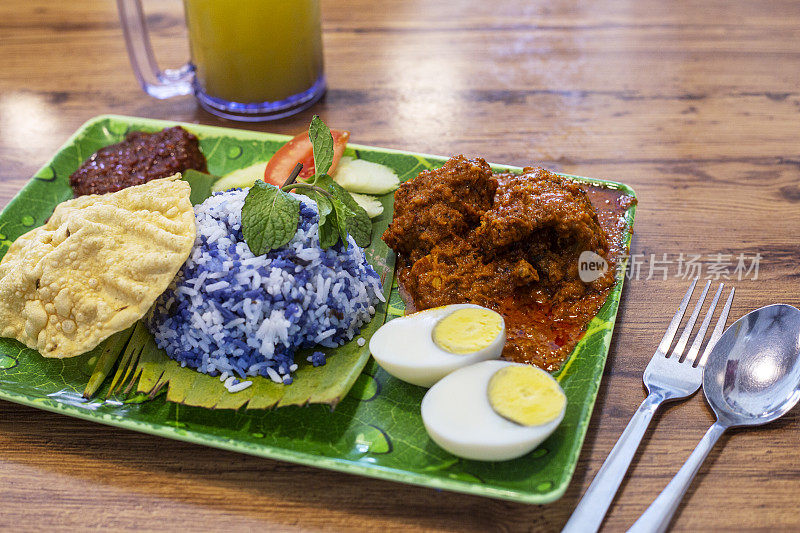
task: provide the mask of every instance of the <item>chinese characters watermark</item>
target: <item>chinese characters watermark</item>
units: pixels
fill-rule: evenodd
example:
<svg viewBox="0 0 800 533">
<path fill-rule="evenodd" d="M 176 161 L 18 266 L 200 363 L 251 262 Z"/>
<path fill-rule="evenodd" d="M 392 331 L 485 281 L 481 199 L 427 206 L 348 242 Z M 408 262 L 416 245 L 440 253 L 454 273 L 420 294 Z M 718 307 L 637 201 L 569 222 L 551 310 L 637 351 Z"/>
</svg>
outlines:
<svg viewBox="0 0 800 533">
<path fill-rule="evenodd" d="M 628 261 L 625 275 L 628 279 L 641 280 L 639 279 L 651 280 L 655 279 L 666 280 L 670 277 L 680 279 L 690 279 L 699 278 L 715 280 L 729 280 L 758 279 L 760 262 L 762 258 L 761 253 L 750 254 L 741 253 L 737 255 L 719 253 L 707 255 L 697 254 L 651 254 L 632 254 L 627 257 Z M 617 264 L 621 265 L 625 257 L 621 257 Z"/>
</svg>

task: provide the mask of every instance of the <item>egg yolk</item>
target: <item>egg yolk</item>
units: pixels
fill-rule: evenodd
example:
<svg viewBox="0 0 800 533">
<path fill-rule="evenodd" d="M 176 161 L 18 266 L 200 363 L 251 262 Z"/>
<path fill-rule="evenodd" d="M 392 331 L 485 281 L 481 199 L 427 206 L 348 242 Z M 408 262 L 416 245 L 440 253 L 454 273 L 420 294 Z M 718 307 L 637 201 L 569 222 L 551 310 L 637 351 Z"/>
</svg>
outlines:
<svg viewBox="0 0 800 533">
<path fill-rule="evenodd" d="M 473 353 L 488 347 L 502 331 L 502 318 L 495 312 L 482 308 L 463 308 L 452 313 L 440 320 L 434 327 L 432 335 L 435 344 L 439 347 L 448 352 L 456 354 L 464 354 Z"/>
<path fill-rule="evenodd" d="M 557 418 L 565 407 L 566 397 L 558 384 L 542 370 L 531 366 L 508 366 L 497 371 L 490 379 L 488 386 L 488 394 L 490 405 L 501 416 L 511 421 L 524 426 L 536 426 L 545 424 Z"/>
</svg>

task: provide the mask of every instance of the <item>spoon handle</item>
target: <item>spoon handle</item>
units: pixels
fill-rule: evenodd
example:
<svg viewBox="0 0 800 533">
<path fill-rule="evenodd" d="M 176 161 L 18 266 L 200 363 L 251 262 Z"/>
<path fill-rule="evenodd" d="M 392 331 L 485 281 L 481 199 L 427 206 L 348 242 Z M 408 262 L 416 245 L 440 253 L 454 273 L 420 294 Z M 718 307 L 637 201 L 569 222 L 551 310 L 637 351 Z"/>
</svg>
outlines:
<svg viewBox="0 0 800 533">
<path fill-rule="evenodd" d="M 660 393 L 651 393 L 643 402 L 629 422 L 565 526 L 561 533 L 574 533 L 597 532 L 639 446 L 641 440 L 652 419 L 655 412 L 665 399 Z"/>
<path fill-rule="evenodd" d="M 682 467 L 656 499 L 632 526 L 627 533 L 662 532 L 666 531 L 681 500 L 703 462 L 719 438 L 727 428 L 718 421 L 711 426 Z"/>
</svg>

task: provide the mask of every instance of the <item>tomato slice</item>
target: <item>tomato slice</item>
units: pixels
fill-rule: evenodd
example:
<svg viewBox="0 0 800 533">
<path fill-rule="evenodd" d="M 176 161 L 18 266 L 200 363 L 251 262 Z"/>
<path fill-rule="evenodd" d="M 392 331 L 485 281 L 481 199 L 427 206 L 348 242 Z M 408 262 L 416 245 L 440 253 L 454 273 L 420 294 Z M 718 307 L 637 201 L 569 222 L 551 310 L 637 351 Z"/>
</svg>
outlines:
<svg viewBox="0 0 800 533">
<path fill-rule="evenodd" d="M 303 164 L 303 168 L 298 177 L 300 179 L 307 179 L 315 173 L 313 154 L 313 148 L 307 132 L 297 135 L 275 153 L 269 161 L 265 170 L 264 181 L 280 187 L 287 179 L 298 162 Z M 327 173 L 332 174 L 343 154 L 351 132 L 339 130 L 332 130 L 334 155 L 332 165 Z"/>
</svg>

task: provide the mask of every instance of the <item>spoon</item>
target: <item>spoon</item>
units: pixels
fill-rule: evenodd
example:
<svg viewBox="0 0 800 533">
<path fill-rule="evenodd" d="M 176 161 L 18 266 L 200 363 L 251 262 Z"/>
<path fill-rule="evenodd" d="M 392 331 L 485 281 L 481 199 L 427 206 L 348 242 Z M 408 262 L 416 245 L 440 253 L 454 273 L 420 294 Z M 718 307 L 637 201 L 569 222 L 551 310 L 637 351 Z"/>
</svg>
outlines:
<svg viewBox="0 0 800 533">
<path fill-rule="evenodd" d="M 707 455 L 723 432 L 729 428 L 739 426 L 758 426 L 775 420 L 790 410 L 800 398 L 800 310 L 790 305 L 775 304 L 752 311 L 731 325 L 723 334 L 711 352 L 704 371 L 703 388 L 706 399 L 718 419 L 709 429 L 680 470 L 640 518 L 634 523 L 629 532 L 662 532 L 666 530 L 682 498 Z"/>
</svg>

